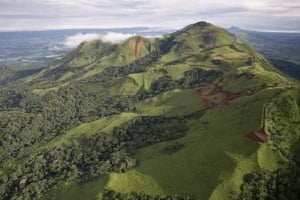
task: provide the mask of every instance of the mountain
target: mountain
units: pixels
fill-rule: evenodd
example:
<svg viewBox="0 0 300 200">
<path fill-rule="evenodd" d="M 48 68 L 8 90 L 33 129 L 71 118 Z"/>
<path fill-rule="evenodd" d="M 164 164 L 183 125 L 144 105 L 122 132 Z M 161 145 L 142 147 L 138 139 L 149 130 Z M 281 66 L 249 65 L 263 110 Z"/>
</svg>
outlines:
<svg viewBox="0 0 300 200">
<path fill-rule="evenodd" d="M 60 58 L 75 48 L 77 43 L 83 39 L 81 38 L 95 37 L 99 37 L 103 36 L 107 39 L 125 36 L 127 35 L 140 34 L 147 36 L 156 35 L 161 35 L 169 32 L 172 30 L 165 29 L 141 27 L 136 27 L 132 28 L 122 28 L 100 29 L 75 29 L 55 30 L 33 31 L 0 32 L 0 65 L 4 65 L 10 68 L 14 68 L 21 69 L 30 67 L 31 68 L 36 68 L 47 67 L 48 63 Z"/>
<path fill-rule="evenodd" d="M 246 31 L 240 28 L 235 26 L 230 26 L 232 27 L 227 28 L 227 32 L 228 30 L 229 32 L 234 34 L 239 32 L 243 32 Z"/>
<path fill-rule="evenodd" d="M 261 32 L 245 30 L 241 29 L 237 27 L 232 27 L 228 29 L 228 30 L 241 40 L 247 43 L 252 46 L 258 51 L 266 56 L 271 63 L 280 71 L 285 74 L 297 80 L 300 80 L 300 57 L 298 52 L 300 52 L 300 33 L 295 33 L 273 32 Z"/>
<path fill-rule="evenodd" d="M 52 63 L 46 69 L 0 89 L 0 175 L 0 191 L 1 199 L 186 199 L 234 199 L 238 200 L 263 199 L 296 199 L 300 198 L 299 177 L 300 93 L 299 84 L 282 75 L 259 53 L 225 30 L 205 22 L 199 22 L 159 38 L 147 38 L 136 35 L 119 44 L 106 43 L 100 40 L 84 42 L 62 59 Z"/>
</svg>

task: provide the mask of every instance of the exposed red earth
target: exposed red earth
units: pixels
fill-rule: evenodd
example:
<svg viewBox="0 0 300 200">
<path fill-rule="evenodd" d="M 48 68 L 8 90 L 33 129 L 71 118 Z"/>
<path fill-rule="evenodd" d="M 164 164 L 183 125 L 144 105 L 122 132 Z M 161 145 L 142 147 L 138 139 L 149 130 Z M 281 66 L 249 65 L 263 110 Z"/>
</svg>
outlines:
<svg viewBox="0 0 300 200">
<path fill-rule="evenodd" d="M 211 90 L 206 93 L 205 93 L 200 89 L 197 90 L 197 92 L 206 108 L 208 109 L 221 104 L 224 104 L 237 98 L 243 95 L 245 91 L 246 90 L 243 90 L 239 92 L 233 93 L 235 92 L 224 91 L 222 86 L 221 86 L 225 78 L 221 77 Z M 220 101 L 218 102 L 211 101 L 209 98 L 217 95 L 221 95 L 222 97 Z"/>
<path fill-rule="evenodd" d="M 210 100 L 206 97 L 208 96 L 204 95 L 201 89 L 198 89 L 197 91 L 199 96 L 200 96 L 201 99 L 205 107 L 206 108 L 208 109 L 213 107 L 216 105 L 212 102 L 210 102 Z"/>
<path fill-rule="evenodd" d="M 264 106 L 262 118 L 262 123 L 261 128 L 252 131 L 247 134 L 247 137 L 253 141 L 259 143 L 266 143 L 268 140 L 268 136 L 266 132 L 265 131 L 265 117 L 266 113 L 265 113 L 266 111 Z M 250 89 L 247 90 L 250 92 L 254 93 L 257 91 Z"/>
<path fill-rule="evenodd" d="M 207 43 L 206 49 L 209 49 L 214 47 L 216 43 L 216 32 L 212 30 L 213 31 L 209 31 L 205 33 L 204 32 L 203 38 L 208 44 Z"/>
<path fill-rule="evenodd" d="M 224 98 L 220 100 L 218 104 L 224 104 L 237 98 L 243 95 L 244 94 L 244 90 L 242 90 L 242 91 L 234 93 L 235 92 L 223 91 L 222 93 L 224 97 L 222 97 Z"/>
<path fill-rule="evenodd" d="M 266 143 L 268 139 L 268 137 L 265 131 L 265 106 L 263 110 L 262 120 L 262 124 L 261 128 L 258 129 L 250 132 L 247 135 L 247 137 L 253 141 L 260 143 Z"/>
<path fill-rule="evenodd" d="M 205 93 L 200 89 L 197 90 L 198 95 L 201 97 L 202 101 L 205 106 L 206 109 L 211 108 L 217 105 L 224 104 L 233 100 L 240 97 L 245 94 L 248 95 L 252 95 L 259 91 L 261 89 L 255 87 L 251 88 L 244 89 L 240 91 L 237 92 L 225 91 L 222 86 L 224 79 L 222 76 L 214 85 L 214 87 L 209 91 Z M 243 73 L 235 78 L 245 77 L 249 80 L 255 78 L 255 74 L 254 74 L 250 72 L 247 72 Z M 216 96 L 217 95 L 221 96 L 221 98 L 218 102 L 212 101 L 211 102 L 210 97 Z"/>
<path fill-rule="evenodd" d="M 197 92 L 203 103 L 206 109 L 210 109 L 218 105 L 225 104 L 243 95 L 246 91 L 251 95 L 255 94 L 258 91 L 254 88 L 246 89 L 236 92 L 224 91 L 222 86 L 224 79 L 222 76 L 214 85 L 214 87 L 206 93 L 201 89 L 198 89 Z M 247 134 L 247 137 L 253 141 L 260 143 L 266 143 L 267 141 L 267 135 L 265 131 L 264 124 L 263 124 L 261 128 L 257 130 L 251 131 L 251 132 Z M 215 95 L 219 95 L 223 97 L 217 102 L 210 100 L 210 97 L 217 96 Z M 255 77 L 255 75 L 251 73 L 245 73 L 239 77 L 244 76 L 248 78 L 249 79 L 251 79 Z"/>
<path fill-rule="evenodd" d="M 252 140 L 259 143 L 266 143 L 267 141 L 267 135 L 264 130 L 264 127 L 261 128 L 257 130 L 253 131 L 251 131 L 251 132 L 247 134 L 247 137 Z"/>
<path fill-rule="evenodd" d="M 134 53 L 133 51 L 134 57 L 134 59 L 136 59 L 140 56 L 141 48 L 142 38 L 138 36 L 137 35 L 134 47 Z"/>
<path fill-rule="evenodd" d="M 213 89 L 206 94 L 206 96 L 213 96 L 219 93 L 222 93 L 223 92 L 223 88 L 221 86 L 217 85 L 213 88 Z"/>
</svg>

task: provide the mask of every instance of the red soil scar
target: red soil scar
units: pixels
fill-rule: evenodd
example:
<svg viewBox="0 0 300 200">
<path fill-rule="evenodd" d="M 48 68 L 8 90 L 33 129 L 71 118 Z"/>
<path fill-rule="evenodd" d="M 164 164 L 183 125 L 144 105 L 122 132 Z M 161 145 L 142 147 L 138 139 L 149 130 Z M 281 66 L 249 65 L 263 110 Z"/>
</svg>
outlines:
<svg viewBox="0 0 300 200">
<path fill-rule="evenodd" d="M 247 134 L 247 137 L 252 140 L 259 143 L 266 143 L 267 141 L 267 135 L 264 130 L 264 127 L 257 130 L 253 131 L 251 131 L 251 132 Z"/>
<path fill-rule="evenodd" d="M 251 131 L 251 132 L 247 134 L 247 137 L 252 140 L 259 143 L 266 143 L 268 139 L 268 136 L 265 131 L 265 107 L 263 110 L 263 115 L 262 124 L 261 128 L 260 128 L 257 130 Z"/>
<path fill-rule="evenodd" d="M 198 94 L 200 97 L 206 108 L 210 108 L 214 107 L 214 103 L 209 101 L 207 97 L 202 92 L 200 88 L 198 91 L 197 89 Z"/>
<path fill-rule="evenodd" d="M 136 60 L 139 56 L 141 51 L 141 46 L 142 38 L 138 36 L 136 38 L 134 49 L 134 57 Z"/>
<path fill-rule="evenodd" d="M 201 89 L 198 89 L 197 92 L 203 103 L 206 109 L 210 109 L 218 105 L 226 103 L 242 96 L 246 90 L 245 89 L 238 92 L 234 92 L 224 91 L 221 85 L 223 82 L 223 77 L 221 77 L 211 90 L 205 94 Z M 246 135 L 248 138 L 258 143 L 266 143 L 267 141 L 267 135 L 265 131 L 265 127 L 264 122 L 262 126 L 260 129 L 252 131 Z M 209 97 L 217 95 L 218 94 L 220 94 L 224 97 L 218 102 L 214 102 L 209 99 Z M 249 91 L 252 96 L 255 92 L 255 89 L 251 88 L 247 90 Z M 248 78 L 250 78 L 246 75 L 244 75 Z M 251 76 L 251 78 L 254 78 L 254 77 Z"/>
<path fill-rule="evenodd" d="M 224 91 L 223 87 L 221 86 L 224 80 L 224 78 L 222 77 L 216 82 L 218 83 L 215 83 L 213 88 L 205 94 L 201 89 L 198 89 L 197 92 L 201 99 L 205 107 L 205 108 L 209 109 L 214 107 L 215 106 L 219 105 L 224 104 L 242 96 L 247 90 L 252 96 L 255 92 L 255 90 L 253 88 L 249 89 L 244 89 L 240 91 L 236 92 Z M 223 97 L 217 102 L 213 102 L 208 98 L 219 94 Z M 250 76 L 253 78 L 255 77 Z"/>
</svg>

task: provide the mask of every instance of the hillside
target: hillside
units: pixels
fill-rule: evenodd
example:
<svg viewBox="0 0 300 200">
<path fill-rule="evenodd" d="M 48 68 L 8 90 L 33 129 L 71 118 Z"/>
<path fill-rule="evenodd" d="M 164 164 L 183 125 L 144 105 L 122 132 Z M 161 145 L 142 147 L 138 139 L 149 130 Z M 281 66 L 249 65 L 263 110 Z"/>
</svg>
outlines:
<svg viewBox="0 0 300 200">
<path fill-rule="evenodd" d="M 1 67 L 0 65 L 0 86 L 4 86 L 8 84 L 10 84 L 14 82 L 19 80 L 37 73 L 42 70 L 40 69 L 16 69 L 9 67 L 3 66 Z"/>
<path fill-rule="evenodd" d="M 300 96 L 299 83 L 291 81 L 277 72 L 273 66 L 260 54 L 225 30 L 205 22 L 198 22 L 161 38 L 147 38 L 135 36 L 119 44 L 106 43 L 99 40 L 85 42 L 58 62 L 52 63 L 45 69 L 13 85 L 0 89 L 0 199 L 156 199 L 160 200 L 175 199 L 243 200 L 258 199 L 296 199 L 300 197 L 299 174 Z"/>
<path fill-rule="evenodd" d="M 252 46 L 259 52 L 265 55 L 276 68 L 281 72 L 297 80 L 300 80 L 300 57 L 298 52 L 300 52 L 300 33 L 292 33 L 270 32 L 261 32 L 251 31 L 240 29 L 236 27 L 232 27 L 227 29 L 237 37 L 246 43 Z"/>
</svg>

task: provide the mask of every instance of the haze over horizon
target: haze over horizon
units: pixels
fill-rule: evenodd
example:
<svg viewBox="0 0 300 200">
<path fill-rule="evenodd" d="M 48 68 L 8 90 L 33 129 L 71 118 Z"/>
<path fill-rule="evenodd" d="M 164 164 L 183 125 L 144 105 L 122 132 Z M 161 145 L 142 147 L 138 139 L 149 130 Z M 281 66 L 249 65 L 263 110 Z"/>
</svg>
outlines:
<svg viewBox="0 0 300 200">
<path fill-rule="evenodd" d="M 275 31 L 300 31 L 300 2 L 297 0 L 293 0 L 284 3 L 278 0 L 268 0 L 258 1 L 234 0 L 229 2 L 225 2 L 221 0 L 214 0 L 210 1 L 206 0 L 175 0 L 164 2 L 157 0 L 148 1 L 144 0 L 122 0 L 118 1 L 106 0 L 66 0 L 62 1 L 56 0 L 2 0 L 0 3 L 0 31 L 31 30 L 65 29 L 88 28 L 114 28 L 137 27 L 147 27 L 180 28 L 186 25 L 199 21 L 206 21 L 224 27 L 237 26 L 244 29 L 254 30 Z"/>
</svg>

